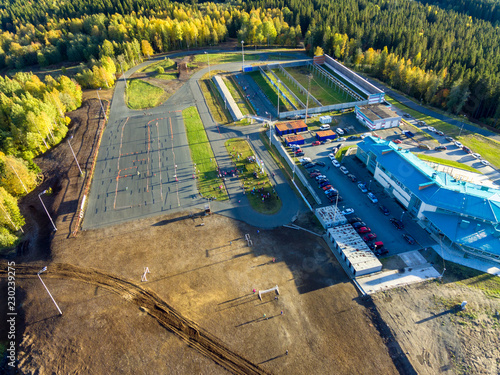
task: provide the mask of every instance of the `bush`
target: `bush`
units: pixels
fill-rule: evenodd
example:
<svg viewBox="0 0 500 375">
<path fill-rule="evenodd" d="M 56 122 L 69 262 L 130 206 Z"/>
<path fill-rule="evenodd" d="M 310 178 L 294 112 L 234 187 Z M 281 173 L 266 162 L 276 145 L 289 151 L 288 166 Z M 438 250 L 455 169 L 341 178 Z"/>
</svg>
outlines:
<svg viewBox="0 0 500 375">
<path fill-rule="evenodd" d="M 156 69 L 156 72 L 159 74 L 163 74 L 164 72 L 164 68 L 162 66 L 158 66 Z"/>
</svg>

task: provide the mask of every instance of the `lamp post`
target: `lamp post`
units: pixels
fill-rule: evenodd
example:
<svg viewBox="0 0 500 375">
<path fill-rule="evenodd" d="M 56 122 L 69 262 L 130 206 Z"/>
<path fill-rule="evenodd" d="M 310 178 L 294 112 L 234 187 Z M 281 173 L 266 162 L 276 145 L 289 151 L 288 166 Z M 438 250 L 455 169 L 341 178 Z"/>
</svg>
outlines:
<svg viewBox="0 0 500 375">
<path fill-rule="evenodd" d="M 46 190 L 44 190 L 44 191 L 38 194 L 39 199 L 47 214 L 53 226 L 55 232 L 57 229 L 48 211 L 41 198 L 41 195 L 46 193 Z"/>
<path fill-rule="evenodd" d="M 74 138 L 73 137 L 72 135 L 68 140 L 69 141 L 67 141 L 71 151 L 74 157 L 76 163 L 78 167 L 80 174 L 81 177 L 83 174 L 83 173 L 79 164 L 77 160 L 76 156 L 72 147 L 70 143 L 70 140 Z"/>
<path fill-rule="evenodd" d="M 52 300 L 54 303 L 60 315 L 62 315 L 62 312 L 54 299 L 50 292 L 41 278 L 40 274 L 46 271 L 47 270 L 47 266 L 44 267 L 44 268 L 37 273 L 37 275 L 41 282 L 44 287 Z"/>
<path fill-rule="evenodd" d="M 462 123 L 462 125 L 460 129 L 459 136 L 458 137 L 462 136 L 461 135 L 461 133 L 464 127 L 465 123 Z"/>
<path fill-rule="evenodd" d="M 204 54 L 207 55 L 208 62 L 209 74 L 209 79 L 211 74 L 210 65 L 209 54 L 205 51 Z"/>
<path fill-rule="evenodd" d="M 122 64 L 123 63 L 119 62 L 122 72 L 122 75 L 125 82 L 126 87 L 127 89 L 127 83 L 124 70 L 123 69 Z"/>
<path fill-rule="evenodd" d="M 307 94 L 306 107 L 305 118 L 305 122 L 307 125 L 308 111 L 309 97 L 310 87 L 312 76 L 312 74 L 309 74 L 308 77 L 308 87 Z"/>
<path fill-rule="evenodd" d="M 369 182 L 369 186 L 368 190 L 371 191 L 371 184 L 372 180 L 370 178 Z"/>
<path fill-rule="evenodd" d="M 277 113 L 278 121 L 279 119 L 279 110 L 280 94 L 280 84 L 281 82 L 278 78 L 277 84 L 278 82 L 278 98 Z"/>
<path fill-rule="evenodd" d="M 102 89 L 100 87 L 99 90 L 96 90 L 98 98 L 100 102 L 101 108 L 103 112 L 106 122 L 107 122 L 108 118 L 107 120 L 107 116 L 104 110 L 104 108 L 101 100 L 99 95 L 99 91 Z"/>
<path fill-rule="evenodd" d="M 266 111 L 266 115 L 269 115 L 269 142 L 271 146 L 272 142 L 271 144 L 272 140 L 271 142 L 272 129 L 271 118 L 271 114 Z"/>
<path fill-rule="evenodd" d="M 403 211 L 401 217 L 400 221 L 402 222 L 403 220 L 403 216 L 404 218 L 405 211 Z"/>
<path fill-rule="evenodd" d="M 242 47 L 242 74 L 244 71 L 244 42 L 242 39 L 241 43 Z"/>
</svg>

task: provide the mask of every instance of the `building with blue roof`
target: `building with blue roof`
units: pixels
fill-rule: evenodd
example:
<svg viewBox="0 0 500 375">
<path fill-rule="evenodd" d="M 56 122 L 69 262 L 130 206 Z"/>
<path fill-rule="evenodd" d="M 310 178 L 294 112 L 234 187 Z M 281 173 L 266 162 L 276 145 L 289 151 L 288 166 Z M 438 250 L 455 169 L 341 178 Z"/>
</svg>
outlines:
<svg viewBox="0 0 500 375">
<path fill-rule="evenodd" d="M 357 156 L 385 189 L 389 195 L 393 196 L 413 216 L 429 231 L 443 238 L 443 242 L 456 249 L 485 258 L 500 262 L 500 189 L 483 186 L 456 179 L 446 173 L 436 171 L 412 153 L 389 141 L 369 136 L 358 144 Z"/>
</svg>

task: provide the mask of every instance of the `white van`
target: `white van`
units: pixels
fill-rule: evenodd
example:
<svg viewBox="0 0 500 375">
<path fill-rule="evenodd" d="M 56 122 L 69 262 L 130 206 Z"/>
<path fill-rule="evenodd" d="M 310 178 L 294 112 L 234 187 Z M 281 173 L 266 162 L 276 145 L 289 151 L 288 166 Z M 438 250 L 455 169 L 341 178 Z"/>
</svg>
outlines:
<svg viewBox="0 0 500 375">
<path fill-rule="evenodd" d="M 344 135 L 344 131 L 340 128 L 337 128 L 336 131 L 339 135 Z"/>
<path fill-rule="evenodd" d="M 328 130 L 330 129 L 330 125 L 328 124 L 324 124 L 320 126 L 320 130 L 323 131 Z"/>
</svg>

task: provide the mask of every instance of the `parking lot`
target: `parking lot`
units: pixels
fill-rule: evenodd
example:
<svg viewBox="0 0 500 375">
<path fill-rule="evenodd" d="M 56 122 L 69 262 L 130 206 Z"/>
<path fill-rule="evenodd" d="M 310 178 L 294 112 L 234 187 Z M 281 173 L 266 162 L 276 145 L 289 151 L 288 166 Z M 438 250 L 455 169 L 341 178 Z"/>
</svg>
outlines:
<svg viewBox="0 0 500 375">
<path fill-rule="evenodd" d="M 419 226 L 406 212 L 406 211 L 395 199 L 390 197 L 367 170 L 354 154 L 344 158 L 342 164 L 353 175 L 357 178 L 355 183 L 338 168 L 333 166 L 328 155 L 337 142 L 315 146 L 311 145 L 312 137 L 306 144 L 301 147 L 306 156 L 317 162 L 320 161 L 325 163 L 325 167 L 318 166 L 308 169 L 303 168 L 304 174 L 309 176 L 309 172 L 316 169 L 326 176 L 334 188 L 338 190 L 344 200 L 338 202 L 338 207 L 343 210 L 350 208 L 354 209 L 354 213 L 345 217 L 359 217 L 377 236 L 376 241 L 384 241 L 384 247 L 390 252 L 385 256 L 389 256 L 412 250 L 416 250 L 436 244 L 426 231 Z M 322 205 L 330 205 L 335 204 L 335 200 L 331 203 L 314 178 L 310 178 L 311 185 L 315 187 L 318 194 L 322 200 Z M 358 182 L 364 182 L 369 191 L 373 192 L 378 200 L 378 203 L 372 203 L 366 194 L 358 188 Z M 390 218 L 402 219 L 405 229 L 399 230 L 391 223 Z M 407 233 L 417 241 L 412 246 L 402 237 L 403 233 Z M 386 206 L 390 213 L 386 215 L 380 210 L 379 205 Z M 359 140 L 341 142 L 345 145 L 354 146 Z"/>
</svg>

